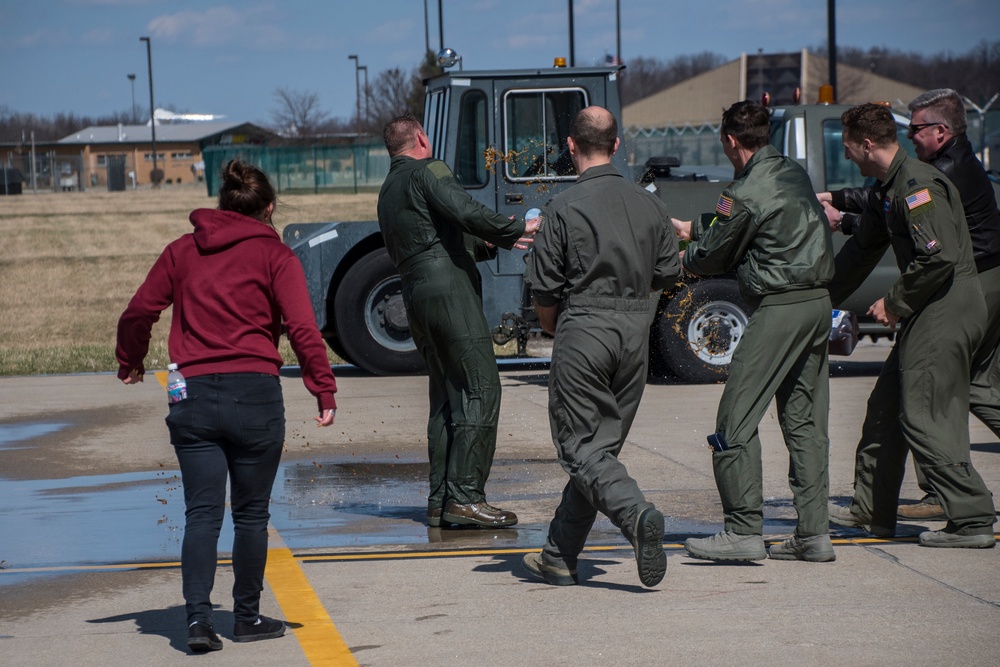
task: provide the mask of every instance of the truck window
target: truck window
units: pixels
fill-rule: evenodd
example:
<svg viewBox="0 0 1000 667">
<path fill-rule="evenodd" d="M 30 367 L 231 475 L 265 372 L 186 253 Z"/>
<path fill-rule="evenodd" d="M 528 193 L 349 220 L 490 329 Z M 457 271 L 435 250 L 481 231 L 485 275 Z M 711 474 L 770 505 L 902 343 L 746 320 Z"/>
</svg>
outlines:
<svg viewBox="0 0 1000 667">
<path fill-rule="evenodd" d="M 842 141 L 842 125 L 840 119 L 833 119 L 822 122 L 826 184 L 827 191 L 831 191 L 849 187 L 859 187 L 865 185 L 865 180 L 857 166 L 846 158 Z"/>
<path fill-rule="evenodd" d="M 423 123 L 424 129 L 431 142 L 435 159 L 445 160 L 444 152 L 446 145 L 444 133 L 446 126 L 450 88 L 441 88 L 436 90 L 427 92 L 425 102 Z"/>
<path fill-rule="evenodd" d="M 504 174 L 507 179 L 513 181 L 574 180 L 576 173 L 569 156 L 567 141 L 570 123 L 577 113 L 588 105 L 586 91 L 579 88 L 561 88 L 544 90 L 511 90 L 504 93 L 504 153 L 507 157 L 504 163 Z"/>
<path fill-rule="evenodd" d="M 459 183 L 466 187 L 481 187 L 487 184 L 488 178 L 484 154 L 488 146 L 487 121 L 487 101 L 485 93 L 480 90 L 472 90 L 463 95 L 460 102 L 460 112 L 458 122 L 458 134 L 455 176 Z"/>
</svg>

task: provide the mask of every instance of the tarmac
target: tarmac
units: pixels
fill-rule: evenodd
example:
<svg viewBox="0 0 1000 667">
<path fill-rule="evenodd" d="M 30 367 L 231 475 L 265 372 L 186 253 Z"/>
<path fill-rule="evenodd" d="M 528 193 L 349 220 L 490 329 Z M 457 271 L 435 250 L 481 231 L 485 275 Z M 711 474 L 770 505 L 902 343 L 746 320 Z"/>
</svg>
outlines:
<svg viewBox="0 0 1000 667">
<path fill-rule="evenodd" d="M 270 552 L 261 612 L 288 621 L 286 637 L 247 645 L 232 642 L 230 528 L 224 527 L 215 594 L 215 623 L 225 649 L 197 657 L 212 665 L 427 665 L 448 666 L 870 664 L 887 665 L 998 664 L 996 638 L 1000 623 L 1000 550 L 935 549 L 918 546 L 915 535 L 943 523 L 901 523 L 896 539 L 871 539 L 864 531 L 834 528 L 835 563 L 767 561 L 743 565 L 718 564 L 686 556 L 683 539 L 720 531 L 722 516 L 705 438 L 712 431 L 721 386 L 651 382 L 621 457 L 650 500 L 666 514 L 667 575 L 651 590 L 640 585 L 631 548 L 605 517 L 598 518 L 579 566 L 580 586 L 557 587 L 529 578 L 520 564 L 523 554 L 540 548 L 566 478 L 555 460 L 547 421 L 547 365 L 518 363 L 502 366 L 503 400 L 496 458 L 487 491 L 491 503 L 518 512 L 520 523 L 505 530 L 429 529 L 424 522 L 426 492 L 425 377 L 374 377 L 339 366 L 336 425 L 320 430 L 311 422 L 317 406 L 292 367 L 283 372 L 288 428 L 283 464 L 272 497 Z M 126 387 L 109 374 L 0 378 L 0 665 L 168 665 L 188 657 L 179 564 L 184 503 L 164 423 L 165 391 L 151 374 L 138 387 Z M 849 358 L 831 358 L 831 498 L 842 501 L 850 497 L 854 455 L 867 398 L 888 345 L 865 343 Z M 787 479 L 788 459 L 772 407 L 759 428 L 764 445 L 765 540 L 777 541 L 793 533 L 795 520 Z M 972 461 L 991 489 L 1000 489 L 1000 443 L 980 422 L 971 419 Z M 901 494 L 907 503 L 920 499 L 910 468 Z"/>
</svg>

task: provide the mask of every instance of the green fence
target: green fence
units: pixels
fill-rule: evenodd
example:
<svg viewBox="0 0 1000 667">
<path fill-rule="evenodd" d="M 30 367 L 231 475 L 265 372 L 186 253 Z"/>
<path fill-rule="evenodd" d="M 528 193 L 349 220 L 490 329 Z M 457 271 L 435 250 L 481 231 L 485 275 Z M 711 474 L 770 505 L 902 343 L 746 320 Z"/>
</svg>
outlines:
<svg viewBox="0 0 1000 667">
<path fill-rule="evenodd" d="M 208 196 L 216 196 L 219 190 L 222 169 L 229 160 L 239 158 L 258 166 L 267 172 L 279 192 L 353 192 L 379 189 L 389 170 L 390 159 L 383 144 L 379 142 L 369 144 L 265 147 L 261 146 L 215 146 L 206 148 L 203 153 Z"/>
</svg>

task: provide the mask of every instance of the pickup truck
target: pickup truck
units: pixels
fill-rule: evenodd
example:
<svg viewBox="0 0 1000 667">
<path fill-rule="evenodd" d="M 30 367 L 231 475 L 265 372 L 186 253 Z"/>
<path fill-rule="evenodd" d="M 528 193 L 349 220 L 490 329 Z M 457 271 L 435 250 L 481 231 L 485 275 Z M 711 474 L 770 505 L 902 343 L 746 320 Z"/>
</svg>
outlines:
<svg viewBox="0 0 1000 667">
<path fill-rule="evenodd" d="M 446 162 L 473 198 L 505 215 L 522 216 L 573 183 L 576 177 L 566 149 L 569 124 L 577 111 L 589 105 L 602 105 L 620 118 L 619 67 L 566 68 L 448 72 L 427 80 L 424 124 L 436 157 Z M 284 229 L 283 238 L 302 261 L 319 327 L 331 348 L 345 360 L 375 374 L 418 373 L 424 365 L 410 337 L 399 278 L 384 248 L 377 221 L 291 224 Z M 692 382 L 724 382 L 731 359 L 751 312 L 740 295 L 734 275 L 707 279 L 689 279 L 661 296 L 659 312 L 651 331 L 651 373 Z M 806 167 L 817 192 L 863 184 L 858 168 L 844 158 L 840 140 L 840 114 L 848 107 L 833 105 L 803 105 L 773 110 L 772 143 Z M 500 251 L 496 259 L 480 264 L 486 318 L 499 345 L 517 338 L 519 354 L 524 354 L 528 337 L 539 330 L 523 279 L 525 251 Z M 666 180 L 654 182 L 674 218 L 693 219 L 713 208 L 725 183 L 700 180 Z M 889 256 L 844 308 L 862 316 L 899 274 Z M 625 177 L 632 177 L 622 149 L 612 160 Z M 885 335 L 889 331 L 862 318 L 862 333 Z M 908 118 L 897 116 L 902 146 L 911 146 L 905 135 Z"/>
</svg>

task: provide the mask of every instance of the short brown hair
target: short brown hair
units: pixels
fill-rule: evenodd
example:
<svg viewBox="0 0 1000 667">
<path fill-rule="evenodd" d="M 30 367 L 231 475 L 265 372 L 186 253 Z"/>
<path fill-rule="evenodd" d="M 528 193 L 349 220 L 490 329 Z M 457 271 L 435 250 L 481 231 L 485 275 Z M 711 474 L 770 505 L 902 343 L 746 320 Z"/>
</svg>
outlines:
<svg viewBox="0 0 1000 667">
<path fill-rule="evenodd" d="M 412 147 L 416 133 L 422 131 L 422 124 L 412 114 L 406 113 L 392 119 L 384 126 L 383 139 L 390 157 L 394 156 Z"/>
<path fill-rule="evenodd" d="M 618 132 L 617 122 L 613 114 L 603 109 L 589 107 L 578 112 L 571 123 L 568 135 L 573 138 L 578 152 L 588 156 L 597 154 L 609 156 L 614 153 Z"/>
<path fill-rule="evenodd" d="M 866 103 L 851 108 L 844 112 L 841 117 L 844 135 L 848 137 L 851 141 L 859 143 L 868 138 L 876 147 L 883 148 L 897 144 L 897 126 L 890 110 L 884 106 L 872 103 Z"/>
<path fill-rule="evenodd" d="M 755 152 L 769 143 L 770 139 L 770 115 L 767 109 L 758 103 L 748 100 L 744 100 L 734 104 L 723 111 L 721 126 L 720 130 L 721 134 L 734 137 L 742 147 Z"/>
</svg>

